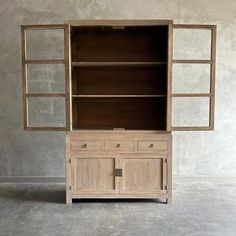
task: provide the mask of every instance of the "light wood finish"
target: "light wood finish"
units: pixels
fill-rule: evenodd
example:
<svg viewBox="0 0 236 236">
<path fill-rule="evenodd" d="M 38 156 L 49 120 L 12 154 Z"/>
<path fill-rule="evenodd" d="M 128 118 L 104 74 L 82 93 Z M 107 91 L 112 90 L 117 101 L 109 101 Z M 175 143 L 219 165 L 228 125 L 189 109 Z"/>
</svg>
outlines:
<svg viewBox="0 0 236 236">
<path fill-rule="evenodd" d="M 99 156 L 100 155 L 92 156 L 85 156 L 80 155 L 72 157 L 72 171 L 71 169 L 72 177 L 72 193 L 81 192 L 89 192 L 93 193 L 99 191 L 106 193 L 113 193 L 117 191 L 117 187 L 115 183 L 115 178 L 116 178 L 114 174 L 116 166 L 116 158 L 109 156 L 105 155 Z"/>
<path fill-rule="evenodd" d="M 175 127 L 171 127 L 172 132 L 173 131 L 201 131 L 214 130 L 214 117 L 215 95 L 215 75 L 216 53 L 216 26 L 214 25 L 194 25 L 188 24 L 190 25 L 182 24 L 175 24 L 174 23 L 173 28 L 180 29 L 193 29 L 210 30 L 211 32 L 211 56 L 210 60 L 190 60 L 192 59 L 184 60 L 180 59 L 174 60 L 172 58 L 172 63 L 180 63 L 184 64 L 188 63 L 195 64 L 210 64 L 210 89 L 209 93 L 172 93 L 172 90 L 171 93 L 171 98 L 174 97 L 209 97 L 209 125 L 207 126 L 203 126 L 179 127 L 181 126 Z"/>
<path fill-rule="evenodd" d="M 66 136 L 66 203 L 71 204 L 73 198 L 165 198 L 168 204 L 172 202 L 172 140 L 171 131 L 212 130 L 214 126 L 215 81 L 216 47 L 216 26 L 210 25 L 197 25 L 173 24 L 173 20 L 154 20 L 69 20 L 64 24 L 42 25 L 23 25 L 21 29 L 22 39 L 22 74 L 24 125 L 25 130 L 36 131 L 67 131 Z M 211 31 L 211 60 L 173 60 L 173 29 L 202 29 Z M 28 101 L 29 97 L 64 97 L 66 101 L 66 127 L 28 127 Z M 172 97 L 209 97 L 210 106 L 209 127 L 172 127 Z M 210 64 L 210 93 L 172 93 L 172 63 L 193 64 Z M 27 58 L 26 31 L 31 30 L 52 30 L 55 29 L 64 29 L 64 58 L 57 59 L 33 60 Z M 65 93 L 28 93 L 27 86 L 27 64 L 65 64 Z"/>
<path fill-rule="evenodd" d="M 70 44 L 69 46 L 70 37 L 69 32 L 70 34 L 70 30 L 68 25 L 65 25 L 64 28 L 64 48 L 65 66 L 65 85 L 66 103 L 66 130 L 69 131 L 71 126 L 71 118 L 70 120 L 71 114 L 71 75 L 70 77 L 71 72 L 70 59 L 69 61 L 70 55 Z"/>
<path fill-rule="evenodd" d="M 66 94 L 62 93 L 48 94 L 50 93 L 28 93 L 27 92 L 26 97 L 66 97 Z"/>
<path fill-rule="evenodd" d="M 69 129 L 67 126 L 67 131 L 72 131 L 72 73 L 71 56 L 71 27 L 72 26 L 68 25 L 68 39 L 67 37 L 68 42 L 67 47 L 68 45 L 68 74 L 67 89 L 67 93 L 69 97 L 68 96 L 67 105 L 67 110 L 69 114 L 67 114 L 67 118 L 69 121 Z"/>
<path fill-rule="evenodd" d="M 197 127 L 193 126 L 188 126 L 184 127 L 172 127 L 172 131 L 208 131 L 212 130 L 212 128 L 208 126 L 201 126 Z"/>
<path fill-rule="evenodd" d="M 72 186 L 71 181 L 71 171 L 72 169 L 71 162 L 72 164 L 70 152 L 71 151 L 71 147 L 70 140 L 69 136 L 66 135 L 66 152 L 65 165 L 66 181 L 66 204 L 72 204 L 71 187 Z"/>
<path fill-rule="evenodd" d="M 149 151 L 147 152 L 153 151 L 151 152 L 156 151 L 167 151 L 168 149 L 168 142 L 166 141 L 147 140 L 138 140 L 137 143 L 137 147 L 138 151 Z"/>
<path fill-rule="evenodd" d="M 215 105 L 215 85 L 216 67 L 216 40 L 217 28 L 216 26 L 212 26 L 211 30 L 211 59 L 213 62 L 211 65 L 210 83 L 210 92 L 212 95 L 212 97 L 210 99 L 210 113 L 209 115 L 210 125 L 209 125 L 211 130 L 214 130 L 214 123 Z"/>
<path fill-rule="evenodd" d="M 167 25 L 174 22 L 172 21 L 174 20 L 155 20 L 149 19 L 151 20 L 68 20 L 64 22 L 72 26 L 150 26 L 163 25 Z"/>
<path fill-rule="evenodd" d="M 105 141 L 105 150 L 110 150 L 115 151 L 113 150 L 120 151 L 134 151 L 135 149 L 135 142 L 133 141 L 114 140 L 109 140 Z"/>
<path fill-rule="evenodd" d="M 69 48 L 68 44 L 69 40 L 68 35 L 68 25 L 59 24 L 57 25 L 24 25 L 21 27 L 22 43 L 22 74 L 23 84 L 22 82 L 23 90 L 23 96 L 24 130 L 31 131 L 62 131 L 69 130 L 70 123 L 68 118 L 70 114 L 69 104 L 70 98 L 68 82 L 69 80 L 68 76 L 69 74 Z M 66 127 L 29 127 L 28 104 L 28 97 L 65 97 L 66 101 Z M 29 60 L 27 57 L 27 49 L 26 36 L 28 30 L 53 30 L 56 29 L 64 29 L 64 58 L 60 59 L 55 59 L 33 60 Z M 27 64 L 65 64 L 65 93 L 34 93 L 35 94 L 28 93 L 27 82 Z"/>
<path fill-rule="evenodd" d="M 212 97 L 213 95 L 209 93 L 172 93 L 172 97 Z"/>
<path fill-rule="evenodd" d="M 171 141 L 170 134 L 156 134 L 156 132 L 136 131 L 121 131 L 99 131 L 95 132 L 89 131 L 73 131 L 67 133 L 67 167 L 71 188 L 68 186 L 68 194 L 73 198 L 134 198 L 157 198 L 159 197 L 167 199 L 170 195 L 171 188 L 167 188 L 171 181 L 168 177 L 172 167 L 168 166 L 171 161 Z M 116 169 L 122 169 L 122 176 L 116 176 Z M 148 150 L 149 144 L 154 144 L 152 151 Z"/>
<path fill-rule="evenodd" d="M 74 140 L 76 141 L 71 141 L 70 146 L 71 151 L 97 151 L 101 150 L 101 142 L 97 141 L 86 140 L 82 141 L 84 140 Z"/>
<path fill-rule="evenodd" d="M 132 193 L 122 194 L 114 194 L 108 193 L 110 194 L 105 194 L 101 192 L 91 193 L 82 192 L 78 193 L 73 193 L 72 195 L 72 199 L 95 199 L 93 198 L 100 199 L 155 199 L 159 198 L 161 199 L 165 199 L 167 195 L 164 193 L 157 192 L 153 193 L 154 192 L 148 193 L 136 192 L 132 191 Z M 171 202 L 168 201 L 169 205 Z"/>
<path fill-rule="evenodd" d="M 173 23 L 170 23 L 168 26 L 168 59 L 167 78 L 167 112 L 166 127 L 167 131 L 171 131 L 172 127 L 172 95 L 171 97 L 172 91 L 172 71 L 173 67 L 172 63 L 173 53 Z"/>
<path fill-rule="evenodd" d="M 47 30 L 56 29 L 63 29 L 65 28 L 65 24 L 39 24 L 37 25 L 22 25 L 22 29 L 25 30 L 42 30 L 49 29 Z"/>
<path fill-rule="evenodd" d="M 163 163 L 165 163 L 164 156 L 147 156 L 143 155 L 142 157 L 138 157 L 126 154 L 128 155 L 122 155 L 121 159 L 122 165 L 123 174 L 122 179 L 122 184 L 120 188 L 120 194 L 125 194 L 135 192 L 142 192 L 142 194 L 147 193 L 154 193 L 165 192 L 165 186 L 163 186 L 163 182 L 166 183 L 166 180 L 163 180 L 163 178 L 166 178 L 166 172 L 164 175 Z"/>
<path fill-rule="evenodd" d="M 173 24 L 173 27 L 176 29 L 203 29 L 210 30 L 215 27 L 215 25 L 211 25 L 195 24 Z"/>
<path fill-rule="evenodd" d="M 172 155 L 172 135 L 169 135 L 168 138 L 168 152 L 167 165 L 164 167 L 166 167 L 167 179 L 167 184 L 166 182 L 167 190 L 166 188 L 167 192 L 168 197 L 166 199 L 167 204 L 171 204 L 172 202 L 172 164 L 173 160 Z"/>
<path fill-rule="evenodd" d="M 173 60 L 173 63 L 188 64 L 211 64 L 215 62 L 212 60 L 192 60 L 188 59 L 186 60 Z"/>
<path fill-rule="evenodd" d="M 22 83 L 23 97 L 22 95 L 23 101 L 23 110 L 24 128 L 25 130 L 28 126 L 28 107 L 26 95 L 27 91 L 27 86 L 26 75 L 27 77 L 26 70 L 26 66 L 25 62 L 26 58 L 26 32 L 24 27 L 22 25 L 21 30 L 21 44 L 22 62 Z"/>
<path fill-rule="evenodd" d="M 29 59 L 25 60 L 25 64 L 65 64 L 66 60 L 62 59 L 58 59 L 42 60 L 35 60 L 37 59 L 33 60 L 27 60 Z"/>
</svg>

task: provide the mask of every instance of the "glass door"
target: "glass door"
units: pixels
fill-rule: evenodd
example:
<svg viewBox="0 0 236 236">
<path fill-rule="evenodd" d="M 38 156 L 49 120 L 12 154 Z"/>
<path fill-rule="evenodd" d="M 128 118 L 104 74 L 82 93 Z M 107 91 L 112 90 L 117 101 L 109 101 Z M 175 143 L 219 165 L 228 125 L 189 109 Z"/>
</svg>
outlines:
<svg viewBox="0 0 236 236">
<path fill-rule="evenodd" d="M 55 131 L 69 130 L 70 126 L 69 125 L 69 82 L 69 58 L 68 53 L 69 49 L 68 30 L 68 25 L 61 24 L 63 25 L 28 25 L 22 26 L 22 64 L 23 86 L 23 101 L 24 123 L 24 130 Z"/>
<path fill-rule="evenodd" d="M 215 74 L 216 52 L 216 25 L 177 25 L 173 24 L 173 52 L 170 76 L 168 92 L 169 106 L 168 113 L 169 111 L 168 129 L 173 131 L 178 130 L 214 130 L 214 114 L 215 92 Z"/>
</svg>

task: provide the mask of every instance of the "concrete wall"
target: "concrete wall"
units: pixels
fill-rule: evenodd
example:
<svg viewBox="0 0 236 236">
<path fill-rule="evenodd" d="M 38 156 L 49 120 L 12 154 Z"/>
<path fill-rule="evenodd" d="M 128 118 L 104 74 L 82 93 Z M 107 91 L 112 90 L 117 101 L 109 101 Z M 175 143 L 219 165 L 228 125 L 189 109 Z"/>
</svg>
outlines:
<svg viewBox="0 0 236 236">
<path fill-rule="evenodd" d="M 20 25 L 25 24 L 56 23 L 63 23 L 65 19 L 173 19 L 175 23 L 218 24 L 217 55 L 216 107 L 215 132 L 174 132 L 174 175 L 180 176 L 194 177 L 198 176 L 213 177 L 236 177 L 236 104 L 235 100 L 236 88 L 236 0 L 218 0 L 137 0 L 70 0 L 66 1 L 58 0 L 0 0 L 0 120 L 0 176 L 64 176 L 65 133 L 61 132 L 27 132 L 23 131 L 21 78 Z"/>
</svg>

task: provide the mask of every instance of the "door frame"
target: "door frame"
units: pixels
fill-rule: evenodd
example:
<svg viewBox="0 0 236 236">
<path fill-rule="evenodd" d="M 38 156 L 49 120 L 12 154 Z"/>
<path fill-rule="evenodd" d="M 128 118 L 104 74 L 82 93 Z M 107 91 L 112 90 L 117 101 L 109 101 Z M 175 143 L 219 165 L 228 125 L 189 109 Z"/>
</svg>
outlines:
<svg viewBox="0 0 236 236">
<path fill-rule="evenodd" d="M 24 130 L 31 131 L 70 131 L 70 113 L 71 108 L 70 101 L 70 80 L 69 57 L 69 24 L 49 24 L 47 25 L 21 25 L 21 40 L 22 62 L 22 76 L 23 98 L 23 116 Z M 27 64 L 65 64 L 65 89 L 64 93 L 28 93 L 27 88 Z M 28 30 L 53 30 L 56 29 L 60 29 L 64 30 L 64 58 L 58 59 L 41 59 L 43 60 L 29 59 L 27 57 L 27 38 L 26 40 Z M 28 113 L 29 115 L 28 102 L 28 98 L 35 97 L 39 98 L 46 97 L 61 97 L 65 98 L 65 117 L 66 125 L 63 127 L 51 127 L 45 126 L 37 127 L 29 126 L 29 120 Z"/>
<path fill-rule="evenodd" d="M 203 131 L 214 130 L 214 123 L 215 101 L 215 81 L 216 59 L 216 32 L 217 28 L 216 25 L 206 25 L 184 24 L 169 24 L 168 37 L 168 87 L 167 92 L 168 96 L 167 103 L 167 131 Z M 173 29 L 192 29 L 211 30 L 211 53 L 210 60 L 193 60 L 189 59 L 185 60 L 179 59 L 173 59 Z M 209 93 L 172 93 L 172 84 L 173 83 L 172 79 L 173 73 L 172 69 L 174 63 L 191 64 L 210 64 L 210 89 Z M 180 126 L 176 127 L 172 126 L 172 111 L 173 105 L 172 103 L 173 97 L 209 97 L 209 126 L 185 126 L 187 127 Z"/>
</svg>

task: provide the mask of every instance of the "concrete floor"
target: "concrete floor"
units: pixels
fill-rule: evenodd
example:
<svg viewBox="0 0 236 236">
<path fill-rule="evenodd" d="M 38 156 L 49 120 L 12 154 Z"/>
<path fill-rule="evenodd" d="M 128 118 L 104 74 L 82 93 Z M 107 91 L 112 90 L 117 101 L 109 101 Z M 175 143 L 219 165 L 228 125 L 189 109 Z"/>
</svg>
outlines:
<svg viewBox="0 0 236 236">
<path fill-rule="evenodd" d="M 176 236 L 192 235 L 207 236 L 236 236 L 236 183 L 179 183 L 174 183 L 174 204 L 168 205 L 152 200 L 118 200 L 98 201 L 94 200 L 88 201 L 77 201 L 71 206 L 65 205 L 65 186 L 62 184 L 0 184 L 0 235 L 3 236 L 28 236 L 66 235 L 93 236 L 129 235 L 142 236 L 155 236 L 159 235 Z"/>
</svg>

